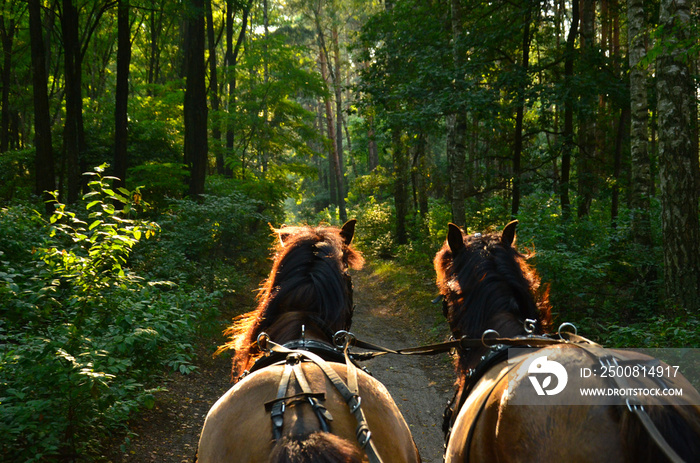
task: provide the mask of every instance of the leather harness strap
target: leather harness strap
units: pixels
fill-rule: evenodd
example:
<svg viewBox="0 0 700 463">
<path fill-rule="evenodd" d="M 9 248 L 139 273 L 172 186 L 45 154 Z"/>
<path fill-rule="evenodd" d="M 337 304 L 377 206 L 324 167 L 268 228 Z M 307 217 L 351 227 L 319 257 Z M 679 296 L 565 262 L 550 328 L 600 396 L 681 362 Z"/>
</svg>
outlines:
<svg viewBox="0 0 700 463">
<path fill-rule="evenodd" d="M 672 463 L 686 463 L 670 445 L 666 439 L 665 439 L 640 402 L 635 397 L 626 396 L 625 400 L 629 411 L 638 418 L 645 429 L 654 442 Z M 611 359 L 615 362 L 621 361 L 627 363 L 631 362 L 637 364 L 641 362 L 628 359 L 618 353 L 612 354 L 602 358 L 597 353 L 590 351 L 588 346 L 576 345 L 585 351 L 588 355 L 597 360 Z M 621 375 L 612 375 L 610 376 L 618 390 L 628 390 L 630 386 L 628 380 Z M 658 360 L 653 359 L 652 362 L 658 363 Z M 666 385 L 662 383 L 662 386 L 666 387 Z"/>
<path fill-rule="evenodd" d="M 286 354 L 288 358 L 294 356 L 307 359 L 318 366 L 342 396 L 357 421 L 356 436 L 359 444 L 365 451 L 371 463 L 383 463 L 372 440 L 366 418 L 362 409 L 357 378 L 357 369 L 350 358 L 347 347 L 344 352 L 346 363 L 348 385 L 344 382 L 331 366 L 319 356 L 310 351 L 291 349 L 275 343 L 262 334 L 258 338 L 258 344 L 263 338 L 266 345 L 262 349 L 271 353 Z"/>
</svg>

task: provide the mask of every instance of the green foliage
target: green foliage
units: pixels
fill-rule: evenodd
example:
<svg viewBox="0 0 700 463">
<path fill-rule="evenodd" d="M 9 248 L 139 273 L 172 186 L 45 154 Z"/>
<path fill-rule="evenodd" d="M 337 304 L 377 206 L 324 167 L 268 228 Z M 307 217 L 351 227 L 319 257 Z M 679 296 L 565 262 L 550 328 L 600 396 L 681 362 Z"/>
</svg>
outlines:
<svg viewBox="0 0 700 463">
<path fill-rule="evenodd" d="M 2 312 L 0 337 L 0 433 L 9 437 L 0 441 L 0 454 L 12 461 L 50 461 L 81 458 L 94 451 L 100 440 L 115 428 L 122 426 L 135 410 L 154 405 L 153 380 L 167 368 L 185 374 L 193 372 L 192 351 L 198 325 L 207 317 L 212 317 L 218 293 L 206 293 L 200 289 L 180 290 L 171 282 L 148 282 L 132 270 L 130 263 L 134 246 L 158 233 L 158 225 L 136 218 L 132 191 L 110 188 L 111 178 L 102 176 L 104 166 L 97 169 L 89 185 L 92 191 L 84 196 L 84 210 L 77 212 L 57 202 L 55 212 L 46 223 L 37 213 L 27 214 L 27 206 L 20 205 L 1 209 L 0 231 L 12 231 L 7 253 L 0 256 L 0 305 Z"/>
<path fill-rule="evenodd" d="M 178 199 L 182 198 L 185 194 L 187 189 L 186 178 L 190 175 L 185 165 L 174 163 L 162 163 L 150 162 L 128 169 L 127 182 L 130 185 L 143 185 L 141 191 L 149 201 L 153 207 L 159 210 L 165 207 L 169 198 Z"/>
<path fill-rule="evenodd" d="M 150 279 L 166 279 L 187 285 L 197 284 L 211 291 L 229 291 L 246 283 L 250 264 L 267 258 L 266 248 L 269 242 L 270 230 L 266 223 L 280 223 L 282 190 L 272 182 L 260 181 L 253 182 L 215 177 L 207 179 L 206 193 L 196 201 L 187 198 L 169 200 L 167 209 L 159 220 L 162 231 L 155 242 L 141 248 L 135 257 L 136 263 Z"/>
<path fill-rule="evenodd" d="M 550 196 L 541 194 L 528 196 L 524 201 L 518 229 L 519 246 L 534 251 L 533 262 L 544 282 L 550 284 L 552 304 L 557 323 L 568 321 L 579 325 L 580 333 L 616 346 L 679 346 L 686 342 L 698 345 L 694 336 L 684 336 L 684 327 L 670 320 L 678 320 L 678 314 L 670 307 L 662 306 L 662 295 L 661 243 L 657 241 L 650 250 L 636 243 L 631 230 L 632 211 L 623 209 L 614 228 L 605 211 L 598 208 L 599 204 L 595 203 L 590 215 L 584 220 L 562 221 L 559 204 Z M 651 214 L 658 220 L 659 214 Z M 688 324 L 696 323 L 690 319 Z"/>
<path fill-rule="evenodd" d="M 0 157 L 0 199 L 5 201 L 16 198 L 27 199 L 33 191 L 33 177 L 29 175 L 35 155 L 35 149 L 24 149 L 4 152 Z"/>
</svg>

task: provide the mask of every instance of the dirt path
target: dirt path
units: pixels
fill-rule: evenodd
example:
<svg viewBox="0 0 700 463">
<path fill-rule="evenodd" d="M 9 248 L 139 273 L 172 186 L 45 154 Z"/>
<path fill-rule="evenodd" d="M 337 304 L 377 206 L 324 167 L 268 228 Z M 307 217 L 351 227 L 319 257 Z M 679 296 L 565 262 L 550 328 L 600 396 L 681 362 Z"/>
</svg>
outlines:
<svg viewBox="0 0 700 463">
<path fill-rule="evenodd" d="M 441 463 L 444 447 L 444 436 L 442 430 L 442 413 L 448 400 L 452 395 L 452 386 L 454 375 L 452 368 L 443 356 L 406 356 L 386 355 L 368 362 L 367 367 L 372 374 L 387 387 L 408 423 L 424 463 Z M 411 302 L 397 300 L 384 282 L 378 279 L 366 269 L 353 275 L 356 309 L 354 313 L 352 330 L 357 337 L 369 342 L 392 348 L 398 348 L 418 345 L 424 342 L 415 320 L 406 320 L 404 315 L 404 306 Z"/>
<path fill-rule="evenodd" d="M 129 462 L 140 463 L 179 463 L 192 462 L 205 416 L 212 404 L 232 386 L 229 381 L 230 359 L 224 356 L 212 360 L 211 354 L 224 339 L 213 340 L 200 348 L 199 371 L 189 376 L 173 375 L 173 380 L 166 384 L 168 392 L 159 394 L 156 407 L 146 412 L 131 423 L 133 435 L 125 452 L 119 447 L 123 442 L 122 435 L 101 460 L 102 462 L 121 463 Z M 443 438 L 441 427 L 441 415 L 447 400 L 451 396 L 453 372 L 443 356 L 433 357 L 411 357 L 383 356 L 368 362 L 367 367 L 372 374 L 385 385 L 400 408 L 409 425 L 424 462 L 437 463 L 442 462 Z M 416 320 L 405 320 L 402 314 L 408 301 L 396 300 L 387 284 L 374 276 L 370 269 L 353 273 L 356 307 L 352 330 L 360 339 L 394 348 L 410 346 L 422 343 L 421 328 Z"/>
</svg>

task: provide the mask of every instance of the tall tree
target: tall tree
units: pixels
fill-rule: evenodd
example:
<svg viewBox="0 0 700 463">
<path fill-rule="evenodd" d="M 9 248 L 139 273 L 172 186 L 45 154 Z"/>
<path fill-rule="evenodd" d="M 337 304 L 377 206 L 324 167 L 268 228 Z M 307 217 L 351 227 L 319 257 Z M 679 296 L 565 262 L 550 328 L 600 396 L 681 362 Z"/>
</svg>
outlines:
<svg viewBox="0 0 700 463">
<path fill-rule="evenodd" d="M 533 6 L 531 1 L 527 0 L 525 4 L 524 24 L 523 31 L 520 69 L 521 73 L 520 79 L 521 85 L 517 92 L 515 127 L 513 150 L 513 178 L 512 195 L 511 216 L 514 217 L 518 214 L 521 198 L 522 155 L 523 149 L 523 123 L 525 108 L 525 94 L 529 85 L 528 80 L 529 58 L 531 35 L 532 10 Z"/>
<path fill-rule="evenodd" d="M 2 45 L 3 57 L 2 61 L 1 76 L 2 80 L 0 101 L 2 105 L 0 119 L 0 153 L 8 150 L 10 145 L 10 134 L 11 130 L 10 126 L 12 115 L 12 109 L 10 103 L 10 93 L 12 85 L 13 55 L 14 38 L 18 27 L 16 4 L 11 3 L 11 8 L 7 10 L 3 7 L 0 13 L 0 41 Z"/>
<path fill-rule="evenodd" d="M 117 37 L 118 47 L 116 64 L 117 68 L 115 100 L 114 174 L 119 180 L 115 181 L 115 186 L 124 186 L 126 181 L 128 142 L 128 107 L 129 85 L 129 69 L 131 58 L 131 34 L 129 18 L 130 5 L 128 0 L 118 0 L 117 25 Z"/>
<path fill-rule="evenodd" d="M 196 197 L 204 193 L 204 188 L 208 158 L 207 116 L 208 112 L 206 101 L 205 64 L 205 15 L 204 0 L 188 0 L 185 12 L 186 33 L 185 48 L 185 69 L 186 83 L 184 106 L 184 159 L 190 170 L 189 193 L 192 197 Z"/>
<path fill-rule="evenodd" d="M 578 144 L 577 170 L 578 178 L 578 196 L 577 213 L 579 218 L 588 215 L 591 207 L 595 189 L 596 176 L 594 172 L 595 144 L 595 134 L 596 130 L 595 115 L 596 95 L 589 91 L 581 93 L 580 98 Z M 592 69 L 595 65 L 594 56 L 596 52 L 595 38 L 596 0 L 581 0 L 581 21 L 580 42 L 581 58 L 587 69 Z"/>
<path fill-rule="evenodd" d="M 35 143 L 36 154 L 35 159 L 35 193 L 44 198 L 47 213 L 51 212 L 52 208 L 48 201 L 51 196 L 44 192 L 54 191 L 56 187 L 55 180 L 55 169 L 53 156 L 51 126 L 47 88 L 46 57 L 42 32 L 41 7 L 40 0 L 29 0 L 28 4 L 29 12 L 29 22 L 32 60 L 32 74 L 34 113 Z"/>
<path fill-rule="evenodd" d="M 647 73 L 646 66 L 642 61 L 646 54 L 646 45 L 647 39 L 644 0 L 628 0 L 627 10 L 629 47 L 630 111 L 631 122 L 630 129 L 631 176 L 630 207 L 634 209 L 632 224 L 634 239 L 639 243 L 646 246 L 650 246 L 652 242 L 650 216 L 651 179 L 650 159 L 648 152 L 649 133 L 648 128 L 648 114 Z"/>
<path fill-rule="evenodd" d="M 220 99 L 219 96 L 217 55 L 213 13 L 212 4 L 212 0 L 206 0 L 206 9 L 207 19 L 206 23 L 207 31 L 208 59 L 210 80 L 209 87 L 209 97 L 212 111 L 214 114 L 214 119 L 212 122 L 212 138 L 215 144 L 214 146 L 216 157 L 216 173 L 222 176 L 225 172 L 223 151 L 220 146 L 221 130 L 218 116 Z"/>
<path fill-rule="evenodd" d="M 465 172 L 467 117 L 466 105 L 459 104 L 446 116 L 447 134 L 446 154 L 450 171 L 450 187 L 451 195 L 450 200 L 453 223 L 464 227 L 466 220 L 465 204 L 466 194 L 466 177 Z M 464 61 L 466 57 L 464 50 L 462 38 L 464 25 L 463 10 L 460 0 L 451 0 L 451 15 L 450 20 L 452 39 L 452 56 L 455 70 L 454 75 L 455 93 L 461 92 L 466 86 L 464 80 Z"/>
<path fill-rule="evenodd" d="M 572 18 L 566 41 L 564 63 L 564 85 L 566 90 L 564 102 L 564 126 L 562 136 L 563 140 L 562 153 L 560 183 L 560 201 L 562 210 L 562 214 L 565 219 L 569 218 L 571 213 L 570 188 L 571 161 L 574 144 L 574 104 L 575 96 L 572 90 L 574 75 L 574 69 L 576 53 L 575 44 L 578 33 L 579 21 L 579 1 L 572 1 Z"/>
<path fill-rule="evenodd" d="M 331 141 L 330 171 L 332 176 L 331 189 L 335 184 L 335 191 L 331 191 L 331 198 L 335 197 L 335 203 L 339 209 L 339 215 L 341 220 L 347 220 L 347 214 L 345 204 L 344 179 L 338 148 L 342 146 L 342 133 L 337 130 L 337 126 L 334 121 L 330 98 L 328 96 L 324 96 L 329 137 Z M 331 79 L 328 49 L 326 45 L 325 35 L 321 23 L 321 2 L 317 2 L 314 7 L 313 12 L 319 50 L 319 63 L 323 80 L 327 82 Z M 340 143 L 337 139 L 341 139 Z"/>
<path fill-rule="evenodd" d="M 234 129 L 231 114 L 235 113 L 236 99 L 236 65 L 238 60 L 238 56 L 245 38 L 247 29 L 249 13 L 254 0 L 249 0 L 243 5 L 242 10 L 241 27 L 234 47 L 233 40 L 234 19 L 236 4 L 235 0 L 226 0 L 226 41 L 225 66 L 227 75 L 228 91 L 228 97 L 227 104 L 229 116 L 226 120 L 226 153 L 232 155 L 234 151 Z M 232 175 L 232 170 L 227 164 L 225 170 L 225 174 Z M 226 155 L 224 161 L 226 165 Z"/>
<path fill-rule="evenodd" d="M 81 154 L 85 149 L 85 143 L 82 107 L 82 59 L 79 36 L 79 20 L 78 11 L 72 0 L 62 0 L 61 26 L 64 48 L 64 63 L 66 111 L 63 136 L 63 161 L 66 165 L 67 185 L 67 202 L 74 202 L 78 199 L 80 192 L 80 170 L 79 161 Z"/>
<path fill-rule="evenodd" d="M 700 313 L 700 224 L 698 214 L 699 195 L 698 181 L 699 171 L 696 133 L 697 123 L 694 83 L 688 44 L 692 43 L 690 23 L 692 0 L 662 0 L 660 10 L 660 54 L 657 59 L 657 105 L 659 132 L 658 136 L 660 187 L 662 210 L 662 226 L 665 288 L 667 296 L 676 304 L 696 313 Z"/>
</svg>

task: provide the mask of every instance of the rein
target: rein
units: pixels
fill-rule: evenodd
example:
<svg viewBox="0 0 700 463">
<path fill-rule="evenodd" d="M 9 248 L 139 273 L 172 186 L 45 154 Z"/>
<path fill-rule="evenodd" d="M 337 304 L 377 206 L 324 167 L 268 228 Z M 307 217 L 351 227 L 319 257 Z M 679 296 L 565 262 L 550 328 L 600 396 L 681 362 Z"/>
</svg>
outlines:
<svg viewBox="0 0 700 463">
<path fill-rule="evenodd" d="M 371 463 L 383 463 L 373 442 L 366 418 L 362 409 L 357 376 L 357 369 L 349 353 L 349 336 L 343 346 L 343 354 L 347 370 L 347 385 L 325 359 L 310 351 L 303 349 L 292 349 L 273 342 L 266 333 L 261 333 L 258 337 L 257 342 L 261 349 L 269 354 L 281 354 L 288 358 L 278 391 L 278 397 L 271 406 L 273 425 L 276 430 L 274 434 L 281 433 L 282 420 L 281 415 L 284 411 L 285 401 L 296 397 L 289 398 L 284 396 L 289 378 L 294 367 L 288 368 L 290 362 L 296 362 L 297 368 L 301 359 L 309 360 L 318 366 L 339 392 L 357 421 L 356 435 L 357 441 L 368 457 Z M 327 420 L 330 415 L 325 408 L 317 404 L 314 409 L 319 417 L 324 416 Z M 337 344 L 341 340 L 336 333 L 334 340 Z M 311 397 L 309 392 L 304 391 L 303 397 Z"/>
</svg>

